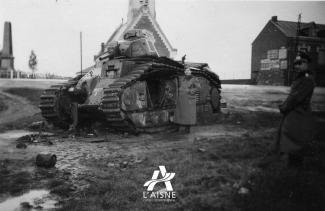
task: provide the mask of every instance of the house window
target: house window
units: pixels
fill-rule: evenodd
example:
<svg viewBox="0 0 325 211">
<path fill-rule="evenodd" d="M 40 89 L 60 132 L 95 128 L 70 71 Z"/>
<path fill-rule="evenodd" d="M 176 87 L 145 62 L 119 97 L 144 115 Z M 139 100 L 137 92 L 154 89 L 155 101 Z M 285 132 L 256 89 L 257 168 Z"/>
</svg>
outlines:
<svg viewBox="0 0 325 211">
<path fill-rule="evenodd" d="M 281 47 L 279 50 L 279 59 L 286 59 L 287 57 L 287 49 L 285 47 Z"/>
<path fill-rule="evenodd" d="M 325 49 L 319 49 L 318 56 L 318 64 L 321 65 L 325 65 Z"/>
<path fill-rule="evenodd" d="M 281 70 L 286 69 L 287 69 L 288 64 L 287 66 L 287 60 L 281 60 L 280 63 L 280 69 L 283 69 Z"/>
<path fill-rule="evenodd" d="M 278 49 L 274 49 L 272 50 L 268 50 L 267 53 L 267 58 L 270 59 L 278 59 L 279 54 L 279 50 Z"/>
<path fill-rule="evenodd" d="M 271 70 L 271 60 L 267 59 L 262 59 L 261 61 L 261 65 L 260 70 Z"/>
<path fill-rule="evenodd" d="M 306 53 L 311 51 L 311 46 L 306 44 L 307 43 L 303 43 L 298 45 L 298 49 L 299 51 L 303 51 L 306 52 Z"/>
</svg>

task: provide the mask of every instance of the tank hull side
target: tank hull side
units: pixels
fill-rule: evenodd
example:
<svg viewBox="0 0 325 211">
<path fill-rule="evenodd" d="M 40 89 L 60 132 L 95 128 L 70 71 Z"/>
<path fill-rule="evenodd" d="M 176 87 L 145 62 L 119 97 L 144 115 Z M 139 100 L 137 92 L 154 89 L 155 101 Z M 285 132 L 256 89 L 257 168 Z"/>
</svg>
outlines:
<svg viewBox="0 0 325 211">
<path fill-rule="evenodd" d="M 72 87 L 82 88 L 86 86 L 88 98 L 83 102 L 78 104 L 79 124 L 84 125 L 99 121 L 109 127 L 123 131 L 152 133 L 175 129 L 174 118 L 177 100 L 180 77 L 184 77 L 184 71 L 185 67 L 181 64 L 168 58 L 156 57 L 137 57 L 139 58 L 111 60 L 100 71 L 97 67 L 93 72 L 89 72 L 82 78 L 76 79 L 64 84 L 57 85 L 45 90 L 41 98 L 40 109 L 41 107 L 43 117 L 49 122 L 61 127 L 66 127 L 72 122 L 71 107 L 71 103 L 75 101 L 69 98 L 68 89 Z M 204 124 L 215 122 L 220 110 L 220 82 L 217 75 L 199 66 L 195 66 L 191 74 L 196 78 L 200 85 L 196 93 L 196 108 L 197 124 Z"/>
<path fill-rule="evenodd" d="M 180 76 L 184 75 L 184 69 L 161 62 L 146 62 L 143 64 L 134 66 L 134 70 L 128 75 L 119 79 L 114 83 L 104 89 L 104 95 L 100 109 L 105 113 L 107 124 L 125 131 L 126 128 L 141 132 L 155 132 L 172 128 L 175 126 L 174 121 L 174 116 L 176 105 L 176 100 L 178 92 L 178 81 Z M 202 70 L 193 71 L 193 75 L 197 78 L 201 85 L 201 89 L 198 90 L 197 97 L 197 114 L 199 124 L 212 122 L 211 116 L 216 117 L 218 109 L 215 109 L 211 100 L 212 89 L 218 90 L 218 95 L 220 85 L 217 77 L 214 77 L 213 73 Z M 208 122 L 203 119 L 210 119 Z"/>
</svg>

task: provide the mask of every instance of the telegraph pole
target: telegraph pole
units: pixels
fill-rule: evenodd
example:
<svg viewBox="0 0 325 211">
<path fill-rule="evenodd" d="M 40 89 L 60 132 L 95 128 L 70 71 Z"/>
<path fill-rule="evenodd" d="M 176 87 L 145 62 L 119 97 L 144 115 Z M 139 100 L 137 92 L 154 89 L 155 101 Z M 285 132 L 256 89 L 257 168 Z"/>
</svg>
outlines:
<svg viewBox="0 0 325 211">
<path fill-rule="evenodd" d="M 299 35 L 301 27 L 301 12 L 298 16 L 297 29 L 296 34 L 295 47 L 295 51 L 296 55 L 298 53 L 299 43 Z"/>
<path fill-rule="evenodd" d="M 296 33 L 294 50 L 294 56 L 293 60 L 295 60 L 297 56 L 299 49 L 299 38 L 301 26 L 301 13 L 299 13 L 298 17 Z M 292 71 L 290 67 L 288 70 L 288 83 L 289 87 L 291 85 L 291 81 L 292 77 L 295 77 L 291 72 L 295 73 L 293 72 L 294 66 L 293 64 Z"/>
<path fill-rule="evenodd" d="M 82 68 L 83 70 L 82 65 L 82 32 L 80 32 L 80 67 L 81 69 L 80 72 L 82 76 Z"/>
</svg>

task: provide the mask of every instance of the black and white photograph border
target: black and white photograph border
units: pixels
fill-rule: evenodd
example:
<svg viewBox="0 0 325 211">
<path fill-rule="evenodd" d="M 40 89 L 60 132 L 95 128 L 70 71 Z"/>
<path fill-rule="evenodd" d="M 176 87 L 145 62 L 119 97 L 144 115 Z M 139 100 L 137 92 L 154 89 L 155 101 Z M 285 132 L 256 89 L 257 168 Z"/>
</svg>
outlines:
<svg viewBox="0 0 325 211">
<path fill-rule="evenodd" d="M 0 101 L 0 211 L 31 210 L 55 210 L 62 211 L 79 210 L 279 210 L 292 211 L 325 210 L 325 46 L 325 1 L 245 1 L 187 0 L 0 0 Z"/>
</svg>

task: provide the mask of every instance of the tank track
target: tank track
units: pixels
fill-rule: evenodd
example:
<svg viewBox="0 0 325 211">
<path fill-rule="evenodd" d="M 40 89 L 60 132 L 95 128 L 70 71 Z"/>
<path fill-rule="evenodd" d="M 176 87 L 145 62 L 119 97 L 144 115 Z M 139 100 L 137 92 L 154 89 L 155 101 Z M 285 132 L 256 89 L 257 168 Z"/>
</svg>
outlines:
<svg viewBox="0 0 325 211">
<path fill-rule="evenodd" d="M 78 81 L 76 79 L 72 79 L 67 82 L 61 84 L 53 85 L 49 88 L 45 90 L 44 91 L 40 97 L 40 102 L 39 107 L 41 111 L 42 116 L 46 119 L 46 121 L 58 127 L 62 128 L 66 128 L 68 127 L 70 122 L 66 119 L 70 117 L 65 116 L 65 117 L 60 113 L 59 106 L 60 108 L 59 102 L 62 92 L 63 89 L 66 89 L 77 84 Z"/>
<path fill-rule="evenodd" d="M 149 75 L 156 72 L 170 70 L 177 74 L 184 74 L 184 68 L 170 64 L 162 63 L 158 62 L 147 62 L 139 65 L 128 75 L 117 80 L 106 88 L 104 88 L 104 95 L 100 106 L 100 110 L 104 112 L 106 119 L 112 127 L 119 129 L 123 131 L 127 130 L 135 133 L 140 132 L 146 132 L 150 133 L 164 131 L 169 130 L 173 130 L 174 126 L 173 125 L 169 125 L 161 127 L 149 128 L 141 128 L 135 127 L 131 121 L 127 117 L 127 112 L 121 108 L 121 97 L 124 89 L 133 85 L 137 81 L 145 78 Z M 212 73 L 202 70 L 191 71 L 193 75 L 200 76 L 207 78 L 212 84 L 219 88 L 220 86 L 220 82 L 218 77 Z"/>
</svg>

